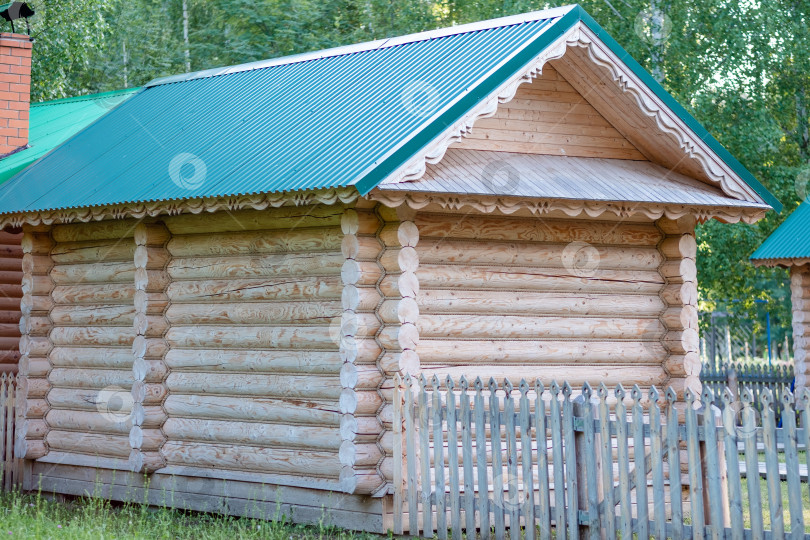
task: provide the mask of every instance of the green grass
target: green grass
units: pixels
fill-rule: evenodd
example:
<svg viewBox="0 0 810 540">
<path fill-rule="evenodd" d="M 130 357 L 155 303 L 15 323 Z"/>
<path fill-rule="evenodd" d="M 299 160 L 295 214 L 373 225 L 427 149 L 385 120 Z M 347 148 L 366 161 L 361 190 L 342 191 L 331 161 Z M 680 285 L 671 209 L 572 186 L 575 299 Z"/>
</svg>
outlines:
<svg viewBox="0 0 810 540">
<path fill-rule="evenodd" d="M 268 521 L 150 507 L 145 504 L 120 504 L 93 497 L 67 499 L 55 502 L 38 494 L 0 493 L 0 538 L 89 539 L 191 539 L 195 540 L 222 539 L 232 540 L 253 539 L 289 540 L 296 539 L 372 539 L 380 536 L 348 532 L 324 526 L 308 526 L 294 525 L 284 521 Z"/>
<path fill-rule="evenodd" d="M 763 521 L 765 530 L 771 529 L 770 507 L 768 497 L 768 488 L 766 479 L 760 478 L 760 489 L 762 504 Z M 806 482 L 801 484 L 802 500 L 802 510 L 805 526 L 805 532 L 810 534 L 810 491 Z M 782 481 L 781 484 L 781 491 L 783 514 L 783 521 L 785 525 L 785 531 L 790 530 L 790 519 L 789 504 L 787 488 L 787 482 Z M 742 479 L 743 483 L 742 496 L 743 516 L 746 529 L 751 527 L 751 515 L 749 503 L 748 491 L 746 485 L 747 479 Z"/>
</svg>

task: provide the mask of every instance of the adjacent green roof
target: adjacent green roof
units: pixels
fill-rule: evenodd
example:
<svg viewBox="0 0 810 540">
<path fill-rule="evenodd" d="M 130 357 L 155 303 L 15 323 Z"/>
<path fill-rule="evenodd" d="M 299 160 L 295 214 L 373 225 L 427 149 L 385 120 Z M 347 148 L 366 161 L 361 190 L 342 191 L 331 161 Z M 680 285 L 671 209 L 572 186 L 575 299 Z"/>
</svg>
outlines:
<svg viewBox="0 0 810 540">
<path fill-rule="evenodd" d="M 789 264 L 793 261 L 801 259 L 805 262 L 810 261 L 810 200 L 805 200 L 764 242 L 750 258 L 765 264 L 769 262 Z"/>
<path fill-rule="evenodd" d="M 0 184 L 2 184 L 68 139 L 108 112 L 114 107 L 126 100 L 140 89 L 136 88 L 31 104 L 29 126 L 29 147 L 0 160 Z"/>
<path fill-rule="evenodd" d="M 446 129 L 522 71 L 580 20 L 594 32 L 731 167 L 770 205 L 780 209 L 778 202 L 577 5 L 302 55 L 157 80 L 0 188 L 0 214 L 156 201 L 355 186 L 364 195 L 433 141 Z"/>
</svg>

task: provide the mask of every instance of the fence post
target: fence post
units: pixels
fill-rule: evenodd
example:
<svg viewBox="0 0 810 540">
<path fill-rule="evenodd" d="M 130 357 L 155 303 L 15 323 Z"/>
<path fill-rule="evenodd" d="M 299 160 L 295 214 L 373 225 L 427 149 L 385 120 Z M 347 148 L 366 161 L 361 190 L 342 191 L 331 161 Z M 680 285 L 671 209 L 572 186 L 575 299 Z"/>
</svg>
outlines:
<svg viewBox="0 0 810 540">
<path fill-rule="evenodd" d="M 581 395 L 573 400 L 573 413 L 575 417 L 582 419 L 583 429 L 575 432 L 575 447 L 578 494 L 578 508 L 587 510 L 588 519 L 586 523 L 580 524 L 579 529 L 580 538 L 598 539 L 600 536 L 598 506 L 596 458 L 596 451 L 594 441 L 594 408 L 590 401 L 592 390 L 586 382 Z"/>
</svg>

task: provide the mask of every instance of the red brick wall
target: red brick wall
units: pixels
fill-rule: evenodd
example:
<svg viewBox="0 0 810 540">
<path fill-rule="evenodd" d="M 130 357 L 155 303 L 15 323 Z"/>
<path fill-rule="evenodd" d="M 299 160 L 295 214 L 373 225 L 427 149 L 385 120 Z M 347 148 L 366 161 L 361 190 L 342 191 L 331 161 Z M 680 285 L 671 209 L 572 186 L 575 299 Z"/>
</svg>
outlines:
<svg viewBox="0 0 810 540">
<path fill-rule="evenodd" d="M 29 136 L 28 130 L 29 121 L 30 85 L 32 42 L 28 36 L 17 34 L 0 34 L 0 156 L 6 155 L 28 144 Z"/>
</svg>

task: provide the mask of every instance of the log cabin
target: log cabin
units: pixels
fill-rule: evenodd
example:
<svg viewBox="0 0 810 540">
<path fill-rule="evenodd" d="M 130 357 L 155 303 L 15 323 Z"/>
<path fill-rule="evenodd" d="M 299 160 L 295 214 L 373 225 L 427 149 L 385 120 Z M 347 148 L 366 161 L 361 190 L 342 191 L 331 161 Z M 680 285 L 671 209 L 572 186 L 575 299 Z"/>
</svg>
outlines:
<svg viewBox="0 0 810 540">
<path fill-rule="evenodd" d="M 571 6 L 363 44 L 156 80 L 0 189 L 0 223 L 23 229 L 22 394 L 14 452 L 27 463 L 26 488 L 78 495 L 100 489 L 111 499 L 133 498 L 195 509 L 272 517 L 278 506 L 290 519 L 381 532 L 390 529 L 393 473 L 392 390 L 396 374 L 557 379 L 699 389 L 695 224 L 709 219 L 752 223 L 780 204 L 579 6 Z"/>
<path fill-rule="evenodd" d="M 29 36 L 3 33 L 0 37 L 0 73 L 3 77 L 0 88 L 4 92 L 0 101 L 0 159 L 0 186 L 11 178 L 134 93 L 133 89 L 30 104 L 30 75 L 32 44 Z M 22 231 L 18 228 L 8 228 L 0 233 L 0 373 L 13 373 L 17 371 L 17 364 L 20 357 L 19 346 L 20 332 L 19 328 L 22 273 Z"/>
<path fill-rule="evenodd" d="M 793 324 L 795 389 L 810 387 L 810 362 L 808 358 L 810 354 L 810 200 L 806 199 L 766 240 L 750 258 L 755 266 L 784 267 L 790 271 L 790 282 Z"/>
</svg>

